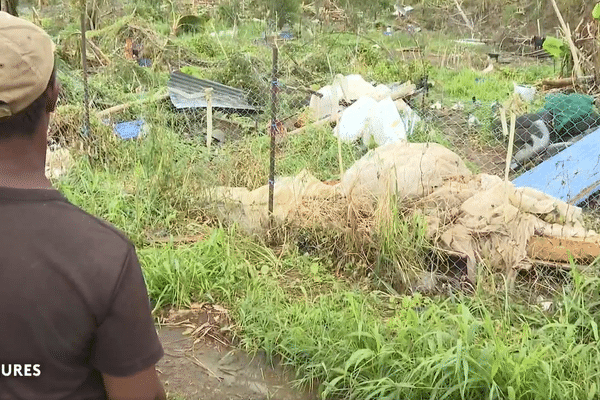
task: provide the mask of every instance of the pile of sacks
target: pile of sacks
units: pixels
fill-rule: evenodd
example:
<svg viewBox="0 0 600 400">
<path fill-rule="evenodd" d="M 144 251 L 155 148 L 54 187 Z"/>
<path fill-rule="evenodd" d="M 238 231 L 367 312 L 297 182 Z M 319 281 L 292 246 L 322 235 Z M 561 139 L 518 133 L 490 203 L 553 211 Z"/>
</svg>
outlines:
<svg viewBox="0 0 600 400">
<path fill-rule="evenodd" d="M 340 182 L 335 185 L 326 185 L 305 170 L 296 177 L 284 178 L 275 182 L 274 201 L 274 218 L 279 223 L 294 218 L 306 199 L 371 205 L 374 211 L 378 203 L 389 200 L 391 194 L 402 203 L 414 205 L 416 211 L 422 213 L 427 220 L 429 237 L 436 246 L 466 260 L 469 279 L 474 283 L 477 273 L 476 266 L 483 262 L 509 274 L 519 269 L 528 269 L 532 264 L 527 255 L 527 244 L 533 235 L 583 239 L 600 244 L 600 236 L 583 226 L 581 209 L 531 188 L 518 188 L 496 176 L 484 174 L 472 174 L 458 155 L 443 146 L 432 143 L 409 143 L 400 141 L 371 150 L 344 173 Z M 249 232 L 258 232 L 267 228 L 268 214 L 268 185 L 252 191 L 242 188 L 217 188 L 212 194 L 213 204 L 217 204 L 223 220 L 237 223 Z"/>
</svg>

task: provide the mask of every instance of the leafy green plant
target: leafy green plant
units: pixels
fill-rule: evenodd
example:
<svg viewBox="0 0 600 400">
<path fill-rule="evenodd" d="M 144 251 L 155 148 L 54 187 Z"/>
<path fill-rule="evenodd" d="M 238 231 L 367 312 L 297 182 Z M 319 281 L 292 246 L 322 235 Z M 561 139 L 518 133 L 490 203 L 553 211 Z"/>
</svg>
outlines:
<svg viewBox="0 0 600 400">
<path fill-rule="evenodd" d="M 554 37 L 549 36 L 544 40 L 543 48 L 555 58 L 561 60 L 564 56 L 568 50 L 566 43 L 562 40 Z"/>
<path fill-rule="evenodd" d="M 592 17 L 597 20 L 600 20 L 600 3 L 599 3 L 595 5 L 592 12 Z"/>
</svg>

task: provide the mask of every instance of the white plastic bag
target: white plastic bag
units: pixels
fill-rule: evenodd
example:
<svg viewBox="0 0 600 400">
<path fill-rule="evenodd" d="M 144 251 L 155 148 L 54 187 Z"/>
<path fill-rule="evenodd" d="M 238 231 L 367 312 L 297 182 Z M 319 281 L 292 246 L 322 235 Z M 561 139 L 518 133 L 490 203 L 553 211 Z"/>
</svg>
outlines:
<svg viewBox="0 0 600 400">
<path fill-rule="evenodd" d="M 309 105 L 314 119 L 319 120 L 334 115 L 342 109 L 339 103 L 343 96 L 342 88 L 339 85 L 336 84 L 332 85 L 327 85 L 316 92 L 322 94 L 322 98 L 316 95 L 312 95 Z"/>
<path fill-rule="evenodd" d="M 536 92 L 536 88 L 534 87 L 529 86 L 519 85 L 514 82 L 513 81 L 514 88 L 514 92 L 520 96 L 524 101 L 528 102 L 532 102 L 534 99 Z"/>
<path fill-rule="evenodd" d="M 399 114 L 395 104 L 389 96 L 376 104 L 370 111 L 366 130 L 363 136 L 363 142 L 368 145 L 372 137 L 378 146 L 397 142 L 401 140 L 406 140 L 406 132 L 404 124 Z"/>
<path fill-rule="evenodd" d="M 340 74 L 338 74 L 335 79 L 334 84 L 338 84 L 341 88 L 343 92 L 344 99 L 349 102 L 356 100 L 364 96 L 372 96 L 376 89 L 374 86 L 364 80 L 362 76 L 357 74 L 344 76 Z"/>
<path fill-rule="evenodd" d="M 353 104 L 344 111 L 340 119 L 339 123 L 336 127 L 334 132 L 335 136 L 339 137 L 343 141 L 354 141 L 362 137 L 369 121 L 371 109 L 377 105 L 377 103 L 374 99 L 365 96 L 360 98 Z"/>
</svg>

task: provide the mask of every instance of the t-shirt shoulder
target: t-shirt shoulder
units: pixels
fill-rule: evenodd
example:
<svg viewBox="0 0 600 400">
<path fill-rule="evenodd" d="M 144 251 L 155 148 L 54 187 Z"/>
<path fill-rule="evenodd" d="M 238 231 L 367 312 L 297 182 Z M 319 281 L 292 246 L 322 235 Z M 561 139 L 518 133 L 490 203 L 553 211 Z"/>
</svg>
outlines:
<svg viewBox="0 0 600 400">
<path fill-rule="evenodd" d="M 67 201 L 66 202 L 66 206 L 69 207 L 74 214 L 89 219 L 90 222 L 95 223 L 100 227 L 108 231 L 107 233 L 113 234 L 115 235 L 130 247 L 134 247 L 132 241 L 120 230 L 111 224 L 89 213 L 77 206 Z"/>
</svg>

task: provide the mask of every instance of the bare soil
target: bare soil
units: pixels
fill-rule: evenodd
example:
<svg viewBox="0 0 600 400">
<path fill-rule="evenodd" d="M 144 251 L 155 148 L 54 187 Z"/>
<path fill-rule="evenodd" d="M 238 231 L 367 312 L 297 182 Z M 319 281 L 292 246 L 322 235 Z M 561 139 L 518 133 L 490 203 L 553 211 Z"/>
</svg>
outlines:
<svg viewBox="0 0 600 400">
<path fill-rule="evenodd" d="M 292 386 L 293 375 L 290 370 L 278 364 L 269 362 L 265 354 L 260 352 L 253 356 L 235 347 L 228 339 L 227 328 L 230 322 L 225 308 L 209 305 L 193 305 L 191 310 L 172 311 L 163 319 L 158 331 L 166 355 L 156 365 L 169 399 L 178 400 L 265 400 L 269 399 L 286 400 L 316 400 L 316 389 L 312 392 L 296 390 Z"/>
</svg>

